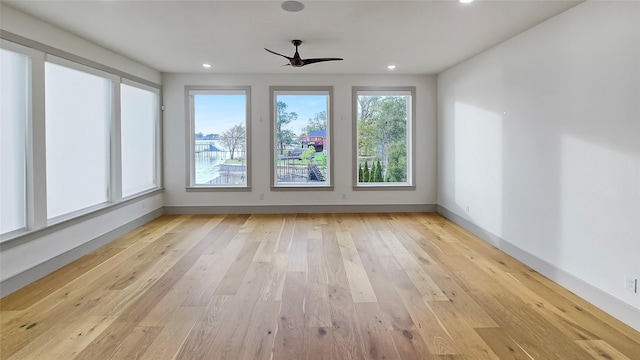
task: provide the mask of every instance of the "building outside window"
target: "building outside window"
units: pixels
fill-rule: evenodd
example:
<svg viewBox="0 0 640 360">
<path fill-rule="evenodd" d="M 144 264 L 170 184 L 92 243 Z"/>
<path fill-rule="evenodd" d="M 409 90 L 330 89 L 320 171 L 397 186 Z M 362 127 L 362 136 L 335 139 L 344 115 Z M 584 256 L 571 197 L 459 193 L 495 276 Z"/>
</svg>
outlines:
<svg viewBox="0 0 640 360">
<path fill-rule="evenodd" d="M 272 184 L 274 188 L 328 188 L 332 185 L 331 166 L 332 155 L 331 150 L 331 101 L 332 87 L 271 87 L 272 107 L 271 125 L 272 139 Z"/>
</svg>

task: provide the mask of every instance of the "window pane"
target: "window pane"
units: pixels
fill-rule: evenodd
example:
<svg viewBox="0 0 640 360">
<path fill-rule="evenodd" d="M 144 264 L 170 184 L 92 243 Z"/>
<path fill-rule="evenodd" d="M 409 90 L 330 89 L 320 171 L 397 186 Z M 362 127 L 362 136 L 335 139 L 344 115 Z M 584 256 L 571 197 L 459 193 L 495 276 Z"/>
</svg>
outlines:
<svg viewBox="0 0 640 360">
<path fill-rule="evenodd" d="M 111 80 L 48 62 L 45 64 L 46 148 L 47 218 L 52 218 L 109 201 L 109 126 L 111 115 Z"/>
<path fill-rule="evenodd" d="M 122 196 L 125 197 L 146 190 L 154 188 L 156 184 L 156 136 L 158 97 L 157 93 L 121 83 L 121 142 L 122 164 Z"/>
<path fill-rule="evenodd" d="M 357 155 L 358 179 L 358 185 L 365 185 L 373 182 L 377 185 L 394 184 L 410 184 L 409 147 L 411 116 L 411 94 L 392 92 L 359 92 L 357 98 L 357 137 L 358 151 Z"/>
<path fill-rule="evenodd" d="M 274 142 L 275 184 L 283 186 L 324 186 L 329 185 L 329 133 L 329 96 L 326 91 L 310 92 L 306 91 L 298 95 L 291 92 L 275 92 Z"/>
<path fill-rule="evenodd" d="M 30 62 L 27 56 L 2 49 L 0 49 L 0 96 L 1 100 L 0 129 L 1 150 L 0 155 L 0 195 L 1 199 L 0 218 L 0 233 L 6 233 L 26 227 L 26 127 L 30 102 L 29 95 L 29 84 Z"/>
<path fill-rule="evenodd" d="M 247 96 L 243 91 L 226 93 L 195 93 L 193 99 L 194 139 L 193 137 L 194 165 L 192 176 L 192 184 L 197 185 L 224 186 L 247 186 L 247 160 L 246 156 L 247 136 L 246 126 L 247 120 Z"/>
</svg>

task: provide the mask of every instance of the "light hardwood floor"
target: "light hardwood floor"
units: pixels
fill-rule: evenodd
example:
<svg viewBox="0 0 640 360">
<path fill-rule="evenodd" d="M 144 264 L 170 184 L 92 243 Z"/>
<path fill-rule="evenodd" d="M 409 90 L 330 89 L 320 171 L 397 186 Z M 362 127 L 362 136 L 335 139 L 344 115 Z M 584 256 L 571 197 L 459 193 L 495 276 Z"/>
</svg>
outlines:
<svg viewBox="0 0 640 360">
<path fill-rule="evenodd" d="M 435 213 L 406 214 L 193 215 L 163 216 L 1 300 L 1 359 L 456 359 L 478 360 L 483 359 L 640 359 L 640 334 Z"/>
</svg>

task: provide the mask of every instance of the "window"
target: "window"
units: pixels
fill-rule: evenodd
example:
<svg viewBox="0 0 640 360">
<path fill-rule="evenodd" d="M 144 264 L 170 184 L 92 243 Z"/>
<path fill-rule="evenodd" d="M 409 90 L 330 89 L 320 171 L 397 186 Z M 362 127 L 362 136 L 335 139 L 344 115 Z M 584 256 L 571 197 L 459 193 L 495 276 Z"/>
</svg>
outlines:
<svg viewBox="0 0 640 360">
<path fill-rule="evenodd" d="M 354 165 L 354 188 L 370 188 L 383 187 L 388 188 L 392 187 L 405 188 L 414 186 L 413 171 L 413 140 L 415 88 L 367 88 L 353 87 L 354 129 Z"/>
<path fill-rule="evenodd" d="M 10 41 L 0 38 L 0 243 L 32 232 L 148 194 L 161 185 L 159 85 L 93 62 L 18 37 Z M 64 56 L 70 56 L 74 61 L 52 55 L 48 51 Z"/>
<path fill-rule="evenodd" d="M 250 159 L 248 155 L 250 151 L 250 87 L 187 87 L 187 93 L 190 112 L 188 128 L 189 179 L 188 187 L 209 189 L 222 188 L 250 188 Z"/>
<path fill-rule="evenodd" d="M 271 121 L 272 183 L 275 188 L 308 188 L 312 187 L 321 188 L 328 188 L 332 185 L 331 162 L 331 139 L 332 109 L 331 105 L 332 87 L 271 87 Z"/>
<path fill-rule="evenodd" d="M 108 202 L 110 198 L 110 150 L 113 95 L 113 80 L 97 75 L 98 72 L 60 59 L 56 60 L 48 57 L 45 67 L 46 176 L 47 208 L 47 218 L 51 219 Z"/>
<path fill-rule="evenodd" d="M 0 48 L 0 139 L 2 146 L 0 153 L 0 204 L 0 233 L 5 234 L 26 228 L 26 156 L 27 136 L 26 132 L 30 106 L 30 61 L 28 56 Z"/>
<path fill-rule="evenodd" d="M 158 160 L 156 156 L 158 145 L 158 128 L 159 118 L 158 109 L 159 93 L 157 89 L 145 87 L 142 85 L 128 82 L 121 84 L 121 147 L 122 169 L 122 197 L 127 197 L 157 187 L 157 176 Z"/>
</svg>

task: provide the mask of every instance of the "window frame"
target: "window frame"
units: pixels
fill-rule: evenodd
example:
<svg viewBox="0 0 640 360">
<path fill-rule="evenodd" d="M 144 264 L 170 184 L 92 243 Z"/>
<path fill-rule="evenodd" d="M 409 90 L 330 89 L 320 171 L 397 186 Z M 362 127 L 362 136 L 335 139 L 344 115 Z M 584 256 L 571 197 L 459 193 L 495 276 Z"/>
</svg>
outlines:
<svg viewBox="0 0 640 360">
<path fill-rule="evenodd" d="M 124 200 L 134 198 L 140 195 L 160 188 L 162 176 L 161 151 L 162 143 L 161 120 L 161 89 L 154 87 L 132 80 L 125 78 L 121 78 L 119 85 L 119 95 L 117 117 L 116 125 L 118 130 L 118 138 L 120 142 L 118 148 L 120 152 L 119 156 L 117 173 L 121 175 L 118 177 L 120 193 L 120 199 Z M 122 100 L 122 92 L 121 94 L 122 84 L 151 92 L 156 95 L 154 126 L 154 165 L 154 186 L 150 188 L 139 191 L 126 196 L 122 196 L 122 145 L 121 141 L 122 137 L 122 127 L 121 122 L 122 110 L 121 106 Z"/>
<path fill-rule="evenodd" d="M 352 190 L 357 191 L 367 191 L 414 190 L 416 189 L 416 173 L 415 150 L 416 116 L 416 87 L 412 86 L 354 86 L 352 89 Z M 410 101 L 407 110 L 409 117 L 407 124 L 407 183 L 388 183 L 382 182 L 370 183 L 374 185 L 364 185 L 359 183 L 358 178 L 358 141 L 359 137 L 358 128 L 358 98 L 361 93 L 369 93 L 373 95 L 410 95 Z"/>
<path fill-rule="evenodd" d="M 334 162 L 333 149 L 333 86 L 269 86 L 270 116 L 270 179 L 271 191 L 306 191 L 310 190 L 319 191 L 333 191 L 334 187 L 334 175 L 333 166 Z M 328 174 L 326 185 L 321 185 L 313 184 L 309 185 L 304 183 L 278 184 L 276 178 L 276 129 L 277 95 L 325 95 L 328 97 L 327 104 L 327 126 L 326 133 L 328 138 L 326 146 L 328 154 L 327 158 L 328 162 L 327 167 Z"/>
<path fill-rule="evenodd" d="M 186 85 L 185 90 L 186 132 L 185 136 L 186 146 L 186 192 L 201 191 L 251 191 L 252 185 L 252 181 L 251 118 L 251 86 L 198 86 Z M 243 185 L 225 184 L 195 184 L 195 111 L 194 95 L 203 95 L 206 94 L 218 95 L 239 94 L 245 94 L 245 122 L 246 144 L 245 149 L 246 183 Z"/>
<path fill-rule="evenodd" d="M 33 121 L 34 95 L 39 89 L 34 82 L 34 72 L 38 73 L 37 64 L 43 61 L 45 55 L 30 48 L 0 38 L 0 49 L 26 57 L 27 65 L 25 82 L 26 94 L 25 93 L 26 101 L 24 132 L 24 152 L 23 156 L 24 164 L 24 190 L 22 222 L 24 226 L 2 233 L 0 228 L 0 239 L 12 238 L 27 231 L 32 226 L 34 217 L 33 209 L 34 195 L 32 190 L 33 186 L 33 151 L 31 150 L 34 143 L 33 138 L 32 123 Z"/>
<path fill-rule="evenodd" d="M 119 84 L 121 79 L 117 75 L 50 54 L 45 54 L 45 66 L 49 63 L 105 79 L 111 82 L 110 90 L 109 94 L 110 98 L 109 111 L 107 123 L 108 130 L 107 134 L 108 152 L 107 167 L 108 171 L 107 178 L 107 196 L 104 202 L 91 205 L 55 216 L 49 217 L 47 204 L 47 224 L 54 224 L 67 219 L 99 209 L 106 207 L 121 199 L 120 192 L 121 179 L 119 171 L 120 151 L 120 136 L 119 132 L 120 110 L 120 89 Z M 46 164 L 48 161 L 48 155 L 45 147 L 45 180 L 46 178 Z M 46 131 L 46 108 L 45 111 L 45 140 L 47 136 Z"/>
</svg>

